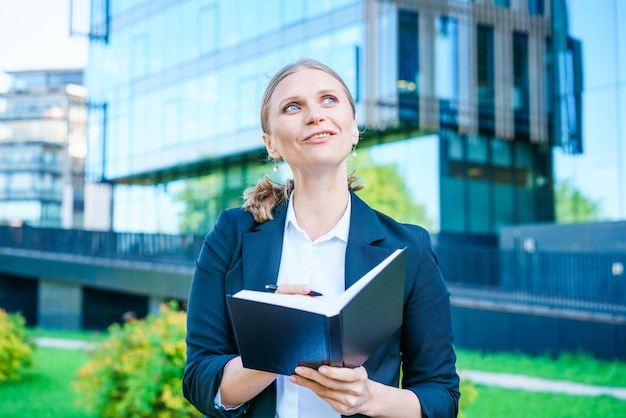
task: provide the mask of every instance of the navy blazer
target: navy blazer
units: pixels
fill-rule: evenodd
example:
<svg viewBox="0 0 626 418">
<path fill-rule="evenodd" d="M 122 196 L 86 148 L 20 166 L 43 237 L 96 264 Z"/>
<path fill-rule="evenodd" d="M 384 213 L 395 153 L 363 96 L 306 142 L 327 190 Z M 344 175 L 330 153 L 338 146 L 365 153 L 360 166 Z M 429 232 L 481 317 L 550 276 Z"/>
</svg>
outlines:
<svg viewBox="0 0 626 418">
<path fill-rule="evenodd" d="M 449 293 L 439 270 L 428 232 L 419 226 L 398 223 L 389 217 L 372 209 L 352 192 L 350 227 L 345 259 L 345 287 L 349 286 L 396 249 L 407 247 L 407 270 L 403 322 L 402 327 L 371 355 L 365 365 L 370 379 L 395 387 L 399 385 L 400 367 L 402 363 L 402 387 L 413 391 L 420 399 L 424 417 L 435 418 L 457 417 L 460 380 L 456 371 L 450 313 Z M 279 271 L 287 204 L 275 209 L 274 220 L 256 223 L 251 214 L 242 209 L 228 209 L 222 212 L 213 228 L 207 235 L 197 261 L 188 301 L 187 324 L 187 359 L 183 381 L 183 395 L 204 415 L 214 417 L 233 417 L 244 413 L 248 417 L 274 418 L 276 403 L 275 383 L 271 385 L 255 398 L 235 411 L 220 411 L 214 407 L 213 401 L 220 384 L 225 363 L 239 354 L 227 310 L 225 296 L 242 289 L 263 290 L 266 283 L 276 283 Z"/>
</svg>

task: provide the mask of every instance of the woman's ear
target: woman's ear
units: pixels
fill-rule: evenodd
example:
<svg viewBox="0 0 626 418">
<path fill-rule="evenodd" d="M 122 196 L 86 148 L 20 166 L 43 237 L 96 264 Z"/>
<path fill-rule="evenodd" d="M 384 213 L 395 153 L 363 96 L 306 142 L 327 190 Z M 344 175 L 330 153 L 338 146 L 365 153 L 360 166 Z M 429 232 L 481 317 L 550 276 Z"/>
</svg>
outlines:
<svg viewBox="0 0 626 418">
<path fill-rule="evenodd" d="M 273 145 L 273 143 L 270 135 L 263 133 L 262 138 L 265 144 L 266 149 L 270 157 L 276 160 L 280 159 L 280 155 Z"/>
<path fill-rule="evenodd" d="M 359 141 L 360 132 L 358 128 L 357 116 L 354 117 L 353 131 L 352 133 L 353 145 L 356 145 Z"/>
</svg>

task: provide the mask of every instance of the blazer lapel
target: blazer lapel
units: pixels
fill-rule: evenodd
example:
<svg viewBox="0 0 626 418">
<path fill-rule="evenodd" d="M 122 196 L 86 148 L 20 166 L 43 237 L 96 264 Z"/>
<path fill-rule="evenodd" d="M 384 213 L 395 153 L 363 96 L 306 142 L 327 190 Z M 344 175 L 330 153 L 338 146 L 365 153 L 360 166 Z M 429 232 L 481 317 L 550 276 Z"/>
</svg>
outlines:
<svg viewBox="0 0 626 418">
<path fill-rule="evenodd" d="M 346 250 L 345 273 L 345 285 L 346 289 L 395 250 L 395 248 L 389 248 L 381 246 L 386 237 L 384 229 L 374 211 L 352 191 L 352 196 L 350 228 L 348 242 Z"/>
<path fill-rule="evenodd" d="M 256 290 L 263 290 L 265 285 L 269 283 L 276 283 L 279 269 L 283 243 L 284 227 L 287 209 L 286 203 L 275 213 L 274 220 L 261 223 L 243 236 L 242 249 L 243 277 L 243 287 L 247 289 Z"/>
<path fill-rule="evenodd" d="M 278 276 L 282 251 L 287 205 L 285 204 L 277 211 L 273 220 L 259 224 L 249 232 L 244 234 L 242 248 L 243 288 L 254 290 L 263 290 L 265 285 L 269 283 L 275 283 Z M 346 249 L 345 272 L 345 289 L 349 287 L 357 280 L 379 263 L 396 249 L 383 246 L 386 238 L 384 229 L 374 211 L 352 191 L 350 230 Z"/>
</svg>

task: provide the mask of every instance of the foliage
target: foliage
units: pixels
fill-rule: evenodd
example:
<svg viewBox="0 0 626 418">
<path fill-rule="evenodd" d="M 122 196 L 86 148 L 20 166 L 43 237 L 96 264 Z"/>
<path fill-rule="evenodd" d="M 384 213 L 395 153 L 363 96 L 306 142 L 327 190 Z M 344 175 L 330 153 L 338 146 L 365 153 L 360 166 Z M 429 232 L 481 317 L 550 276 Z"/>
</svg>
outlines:
<svg viewBox="0 0 626 418">
<path fill-rule="evenodd" d="M 207 232 L 215 221 L 215 210 L 210 207 L 212 202 L 217 197 L 220 187 L 217 177 L 213 176 L 206 176 L 195 179 L 186 180 L 184 189 L 176 196 L 178 200 L 185 203 L 185 207 L 183 211 L 180 215 L 179 228 L 182 233 L 194 233 Z"/>
<path fill-rule="evenodd" d="M 564 223 L 583 222 L 596 221 L 600 220 L 602 211 L 601 202 L 595 201 L 584 195 L 578 190 L 574 189 L 568 180 L 564 180 L 556 183 L 555 188 L 555 213 L 557 222 Z"/>
<path fill-rule="evenodd" d="M 184 205 L 184 209 L 179 215 L 179 228 L 181 233 L 204 234 L 210 230 L 216 220 L 220 210 L 230 207 L 239 207 L 242 203 L 242 194 L 245 188 L 253 184 L 266 173 L 268 166 L 266 161 L 257 165 L 245 167 L 245 172 L 236 168 L 232 168 L 232 172 L 223 173 L 219 171 L 203 176 L 186 180 L 183 189 L 176 195 L 176 199 Z"/>
<path fill-rule="evenodd" d="M 459 411 L 458 418 L 466 418 L 465 412 L 468 406 L 473 403 L 476 399 L 478 395 L 478 391 L 476 387 L 472 382 L 467 379 L 461 379 L 460 384 L 460 390 L 461 396 L 459 400 Z"/>
<path fill-rule="evenodd" d="M 162 305 L 160 315 L 150 315 L 143 320 L 131 320 L 122 325 L 114 324 L 108 329 L 109 337 L 100 343 L 90 354 L 90 361 L 79 369 L 74 386 L 75 390 L 82 393 L 84 402 L 89 410 L 96 411 L 101 418 L 116 417 L 136 418 L 153 417 L 163 418 L 200 416 L 181 394 L 183 372 L 185 360 L 185 313 L 177 310 L 175 305 Z"/>
<path fill-rule="evenodd" d="M 0 308 L 0 382 L 19 379 L 25 370 L 32 365 L 33 350 L 32 346 L 28 340 L 25 325 L 25 320 L 23 316 L 17 313 L 8 313 L 4 310 Z"/>
<path fill-rule="evenodd" d="M 401 222 L 417 224 L 429 230 L 433 228 L 433 221 L 428 216 L 425 206 L 415 202 L 411 196 L 411 192 L 406 185 L 404 179 L 393 164 L 376 164 L 370 157 L 358 156 L 363 160 L 359 160 L 358 167 L 355 172 L 364 188 L 358 192 L 359 196 L 373 208 Z"/>
</svg>

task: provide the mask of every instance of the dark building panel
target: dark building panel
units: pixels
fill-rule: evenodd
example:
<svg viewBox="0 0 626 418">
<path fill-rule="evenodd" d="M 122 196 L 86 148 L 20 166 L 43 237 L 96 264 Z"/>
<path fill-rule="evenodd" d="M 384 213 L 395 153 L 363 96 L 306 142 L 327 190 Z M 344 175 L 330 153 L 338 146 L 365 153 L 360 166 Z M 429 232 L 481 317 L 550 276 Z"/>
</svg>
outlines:
<svg viewBox="0 0 626 418">
<path fill-rule="evenodd" d="M 83 288 L 82 329 L 91 330 L 104 330 L 114 323 L 120 323 L 129 317 L 142 318 L 146 316 L 148 312 L 148 298 L 143 296 L 100 290 L 89 288 Z"/>
<path fill-rule="evenodd" d="M 19 312 L 25 318 L 27 326 L 37 326 L 38 297 L 38 283 L 36 280 L 16 277 L 8 275 L 0 275 L 0 308 L 10 313 Z"/>
</svg>

